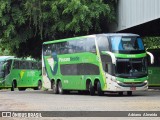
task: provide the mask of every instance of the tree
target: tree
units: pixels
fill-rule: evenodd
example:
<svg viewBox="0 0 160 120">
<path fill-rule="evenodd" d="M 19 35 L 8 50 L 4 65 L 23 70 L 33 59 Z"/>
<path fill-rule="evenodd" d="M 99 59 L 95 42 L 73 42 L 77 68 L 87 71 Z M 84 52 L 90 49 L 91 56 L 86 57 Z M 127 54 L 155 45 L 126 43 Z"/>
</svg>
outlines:
<svg viewBox="0 0 160 120">
<path fill-rule="evenodd" d="M 8 48 L 11 52 L 18 56 L 22 57 L 26 56 L 31 56 L 35 58 L 40 57 L 42 47 L 42 43 L 45 41 L 58 39 L 83 35 L 92 34 L 103 32 L 107 32 L 107 24 L 115 20 L 115 13 L 114 4 L 115 4 L 114 0 L 57 0 L 0 0 L 0 42 L 3 46 L 3 48 Z"/>
<path fill-rule="evenodd" d="M 146 37 L 143 39 L 145 47 L 148 49 L 156 49 L 160 48 L 160 43 L 159 45 L 160 39 L 160 37 Z"/>
</svg>

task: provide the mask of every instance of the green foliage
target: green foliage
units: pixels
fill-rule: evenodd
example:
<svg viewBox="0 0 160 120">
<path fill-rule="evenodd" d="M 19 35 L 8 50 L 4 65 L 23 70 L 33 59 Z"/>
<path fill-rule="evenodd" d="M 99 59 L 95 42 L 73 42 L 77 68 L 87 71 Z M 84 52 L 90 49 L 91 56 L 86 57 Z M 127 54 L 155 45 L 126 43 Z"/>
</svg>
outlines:
<svg viewBox="0 0 160 120">
<path fill-rule="evenodd" d="M 56 0 L 0 0 L 0 41 L 2 48 L 8 48 L 11 52 L 16 54 L 18 56 L 25 57 L 30 56 L 35 57 L 40 57 L 42 43 L 45 41 L 82 35 L 98 33 L 102 32 L 106 32 L 108 23 L 115 20 L 115 13 L 114 4 L 115 4 L 114 0 Z"/>
<path fill-rule="evenodd" d="M 160 43 L 159 45 L 160 41 L 160 37 L 146 37 L 143 39 L 145 47 L 148 49 L 156 49 L 160 48 Z"/>
</svg>

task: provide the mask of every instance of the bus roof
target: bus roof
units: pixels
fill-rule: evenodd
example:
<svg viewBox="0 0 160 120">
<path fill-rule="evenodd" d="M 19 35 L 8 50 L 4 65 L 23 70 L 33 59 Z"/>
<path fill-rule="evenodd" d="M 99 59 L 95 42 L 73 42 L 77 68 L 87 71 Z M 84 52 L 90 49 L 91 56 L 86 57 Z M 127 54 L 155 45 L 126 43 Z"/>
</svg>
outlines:
<svg viewBox="0 0 160 120">
<path fill-rule="evenodd" d="M 98 35 L 104 35 L 108 37 L 111 36 L 140 36 L 138 34 L 128 33 L 104 33 L 102 34 L 96 34 L 83 36 L 77 37 L 68 38 L 56 40 L 48 41 L 43 43 L 43 44 L 47 44 L 56 43 L 68 41 L 78 39 L 76 40 L 83 38 L 94 37 Z"/>
<path fill-rule="evenodd" d="M 0 61 L 4 61 L 8 59 L 13 59 L 15 57 L 13 56 L 0 56 Z"/>
<path fill-rule="evenodd" d="M 0 61 L 3 61 L 11 59 L 22 60 L 35 61 L 37 60 L 34 59 L 29 57 L 25 58 L 17 58 L 13 56 L 0 56 Z"/>
</svg>

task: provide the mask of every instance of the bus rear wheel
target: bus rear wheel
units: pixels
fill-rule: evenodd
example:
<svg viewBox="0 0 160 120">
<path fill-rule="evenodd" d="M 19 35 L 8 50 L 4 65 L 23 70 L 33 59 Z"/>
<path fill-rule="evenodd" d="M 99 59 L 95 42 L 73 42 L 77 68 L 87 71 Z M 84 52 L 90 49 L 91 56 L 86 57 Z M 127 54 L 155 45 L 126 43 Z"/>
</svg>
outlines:
<svg viewBox="0 0 160 120">
<path fill-rule="evenodd" d="M 130 96 L 132 96 L 132 91 L 127 91 L 127 95 Z"/>
<path fill-rule="evenodd" d="M 90 82 L 89 85 L 89 91 L 91 96 L 95 95 L 95 90 L 93 86 L 92 87 L 92 82 Z"/>
<path fill-rule="evenodd" d="M 118 94 L 119 96 L 123 96 L 123 92 L 118 92 Z"/>
<path fill-rule="evenodd" d="M 53 89 L 53 93 L 56 94 L 58 94 L 58 90 L 57 86 L 55 82 L 52 82 Z"/>
<path fill-rule="evenodd" d="M 59 81 L 58 84 L 58 93 L 60 94 L 64 94 L 64 91 L 63 90 L 61 81 Z"/>
</svg>

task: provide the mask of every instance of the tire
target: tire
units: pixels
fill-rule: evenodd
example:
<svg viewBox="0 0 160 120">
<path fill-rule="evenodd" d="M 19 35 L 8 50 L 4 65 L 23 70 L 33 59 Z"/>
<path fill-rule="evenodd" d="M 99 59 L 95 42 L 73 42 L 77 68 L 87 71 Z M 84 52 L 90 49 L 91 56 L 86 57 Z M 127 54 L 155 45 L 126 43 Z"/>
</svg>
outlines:
<svg viewBox="0 0 160 120">
<path fill-rule="evenodd" d="M 34 90 L 41 90 L 42 88 L 42 82 L 40 81 L 38 81 L 38 85 L 35 89 L 34 87 Z"/>
<path fill-rule="evenodd" d="M 38 81 L 38 90 L 41 90 L 42 88 L 42 82 L 40 81 Z"/>
<path fill-rule="evenodd" d="M 58 89 L 56 84 L 54 83 L 56 82 L 52 82 L 53 89 L 53 93 L 56 94 L 58 94 Z"/>
<path fill-rule="evenodd" d="M 20 92 L 21 91 L 25 91 L 27 89 L 25 88 L 18 88 Z"/>
<path fill-rule="evenodd" d="M 118 92 L 118 94 L 119 96 L 123 96 L 123 92 Z"/>
<path fill-rule="evenodd" d="M 101 85 L 99 80 L 97 83 L 97 92 L 99 96 L 101 96 L 105 93 L 101 90 Z"/>
<path fill-rule="evenodd" d="M 59 81 L 58 84 L 58 93 L 60 94 L 64 94 L 64 91 L 63 90 L 61 81 Z"/>
<path fill-rule="evenodd" d="M 130 96 L 132 96 L 132 91 L 127 91 L 127 95 Z"/>
<path fill-rule="evenodd" d="M 11 91 L 14 91 L 15 87 L 15 82 L 13 80 L 12 84 Z"/>
<path fill-rule="evenodd" d="M 90 82 L 89 85 L 89 91 L 91 96 L 95 95 L 95 90 L 93 86 L 92 87 L 92 82 Z"/>
</svg>

